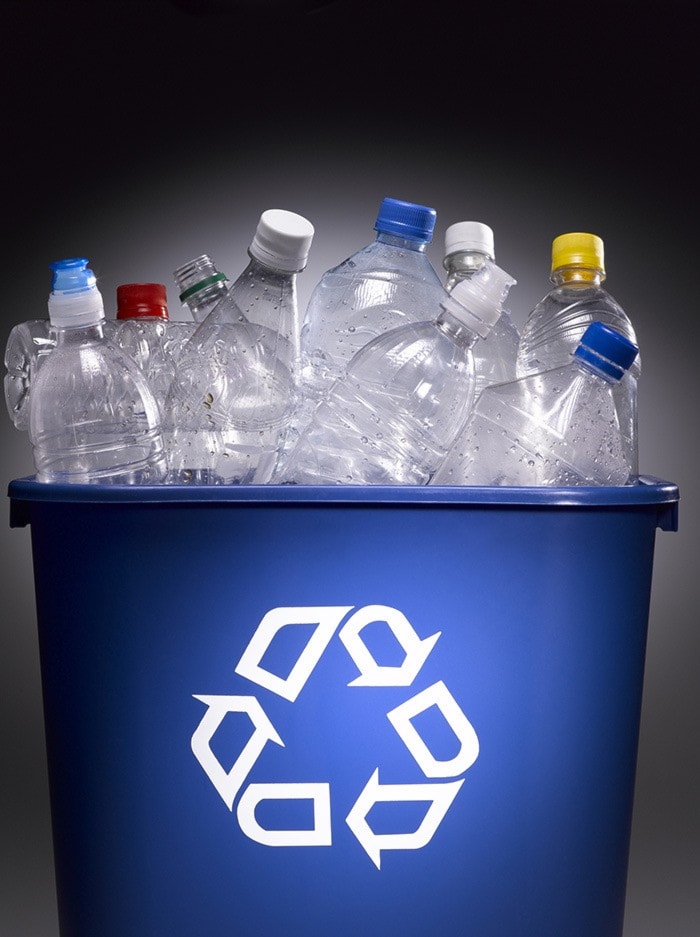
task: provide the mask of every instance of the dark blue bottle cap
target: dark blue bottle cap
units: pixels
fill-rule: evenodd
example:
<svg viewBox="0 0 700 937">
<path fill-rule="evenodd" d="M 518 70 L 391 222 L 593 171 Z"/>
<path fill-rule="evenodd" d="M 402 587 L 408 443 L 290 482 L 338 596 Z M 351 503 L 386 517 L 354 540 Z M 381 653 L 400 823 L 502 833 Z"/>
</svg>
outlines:
<svg viewBox="0 0 700 937">
<path fill-rule="evenodd" d="M 636 345 L 614 329 L 600 322 L 594 322 L 586 329 L 574 354 L 579 359 L 594 366 L 597 370 L 616 380 L 620 379 L 633 363 L 638 353 L 638 349 Z"/>
<path fill-rule="evenodd" d="M 377 231 L 420 242 L 429 243 L 432 239 L 437 213 L 433 208 L 391 198 L 383 198 L 374 227 Z"/>
</svg>

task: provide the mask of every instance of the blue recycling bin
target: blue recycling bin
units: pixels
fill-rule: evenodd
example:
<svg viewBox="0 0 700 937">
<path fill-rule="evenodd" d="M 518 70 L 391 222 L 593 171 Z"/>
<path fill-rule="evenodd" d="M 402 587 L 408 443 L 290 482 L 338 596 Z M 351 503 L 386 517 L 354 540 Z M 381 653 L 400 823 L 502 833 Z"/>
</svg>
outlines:
<svg viewBox="0 0 700 937">
<path fill-rule="evenodd" d="M 625 488 L 191 487 L 51 486 L 23 478 L 10 483 L 11 525 L 31 526 L 61 937 L 416 937 L 440 933 L 470 937 L 621 937 L 655 533 L 677 528 L 678 489 L 674 484 L 644 477 Z"/>
</svg>

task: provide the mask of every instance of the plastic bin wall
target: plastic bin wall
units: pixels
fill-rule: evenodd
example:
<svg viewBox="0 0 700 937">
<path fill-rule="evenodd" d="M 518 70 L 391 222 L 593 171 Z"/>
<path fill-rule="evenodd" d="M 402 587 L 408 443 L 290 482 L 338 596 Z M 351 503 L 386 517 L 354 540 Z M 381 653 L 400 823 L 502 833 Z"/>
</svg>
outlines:
<svg viewBox="0 0 700 937">
<path fill-rule="evenodd" d="M 654 478 L 626 488 L 568 489 L 213 487 L 110 488 L 42 485 L 28 478 L 10 483 L 12 525 L 31 524 L 61 937 L 424 937 L 435 933 L 482 937 L 620 937 L 622 926 L 655 531 L 676 529 L 678 489 Z"/>
</svg>

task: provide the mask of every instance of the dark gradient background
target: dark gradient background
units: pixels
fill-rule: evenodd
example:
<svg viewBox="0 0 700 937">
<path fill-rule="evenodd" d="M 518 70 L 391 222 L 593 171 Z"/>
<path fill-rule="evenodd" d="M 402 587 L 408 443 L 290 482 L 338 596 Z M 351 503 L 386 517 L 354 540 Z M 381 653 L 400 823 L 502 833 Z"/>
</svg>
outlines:
<svg viewBox="0 0 700 937">
<path fill-rule="evenodd" d="M 429 257 L 440 271 L 445 227 L 460 220 L 484 220 L 495 230 L 497 262 L 518 279 L 508 302 L 517 325 L 547 289 L 551 239 L 564 231 L 589 230 L 604 237 L 609 289 L 632 317 L 644 358 L 640 393 L 640 470 L 677 483 L 681 489 L 680 532 L 658 534 L 629 880 L 625 937 L 693 937 L 700 932 L 698 665 L 698 315 L 698 16 L 694 3 L 671 0 L 662 5 L 629 2 L 424 4 L 359 0 L 197 0 L 121 2 L 0 0 L 3 187 L 2 346 L 13 324 L 45 315 L 52 259 L 84 254 L 95 271 L 110 315 L 119 282 L 158 281 L 167 284 L 172 316 L 183 318 L 172 278 L 173 268 L 204 251 L 233 279 L 246 266 L 246 247 L 262 210 L 279 206 L 306 215 L 317 228 L 308 267 L 298 280 L 302 305 L 322 272 L 369 241 L 379 201 L 387 195 L 435 206 L 439 219 Z M 3 559 L 0 653 L 0 933 L 9 937 L 57 937 L 29 530 L 13 530 L 1 524 Z M 1 418 L 3 483 L 33 472 L 28 437 Z M 172 563 L 187 563 L 185 547 Z"/>
</svg>

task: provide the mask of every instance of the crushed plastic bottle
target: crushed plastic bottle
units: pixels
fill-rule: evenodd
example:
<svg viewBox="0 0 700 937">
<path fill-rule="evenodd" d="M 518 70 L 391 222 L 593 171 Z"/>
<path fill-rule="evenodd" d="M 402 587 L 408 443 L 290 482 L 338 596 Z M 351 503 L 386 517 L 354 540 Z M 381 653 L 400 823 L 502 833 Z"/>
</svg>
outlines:
<svg viewBox="0 0 700 937">
<path fill-rule="evenodd" d="M 601 322 L 618 331 L 632 343 L 639 345 L 631 321 L 621 306 L 602 286 L 606 276 L 603 241 L 597 235 L 579 232 L 558 235 L 552 242 L 551 271 L 550 278 L 554 286 L 531 310 L 522 329 L 516 364 L 516 376 L 521 377 L 564 365 L 569 361 L 588 326 L 594 322 Z M 641 360 L 639 354 L 630 369 L 614 388 L 614 396 L 632 475 L 638 474 L 638 442 L 637 385 L 641 370 Z"/>
<path fill-rule="evenodd" d="M 49 317 L 56 336 L 55 346 L 35 375 L 30 399 L 29 432 L 38 481 L 42 482 L 126 484 L 159 482 L 165 479 L 166 467 L 158 407 L 144 375 L 138 366 L 105 336 L 103 300 L 86 258 L 72 258 L 52 263 L 52 290 L 49 297 Z"/>
<path fill-rule="evenodd" d="M 166 439 L 172 481 L 204 480 L 210 483 L 243 484 L 268 482 L 283 448 L 298 402 L 296 378 L 299 372 L 298 340 L 293 338 L 298 322 L 296 275 L 305 268 L 314 232 L 311 222 L 296 213 L 273 209 L 263 212 L 249 247 L 250 263 L 198 327 L 178 360 L 177 373 L 166 399 Z"/>
<path fill-rule="evenodd" d="M 495 261 L 493 229 L 481 222 L 463 221 L 449 226 L 445 232 L 443 265 L 447 272 L 445 287 L 450 293 L 455 285 L 465 279 L 471 278 L 488 260 Z M 475 400 L 486 386 L 514 379 L 516 375 L 515 364 L 519 346 L 520 336 L 507 309 L 503 310 L 487 336 L 474 346 L 474 358 L 476 378 Z"/>
<path fill-rule="evenodd" d="M 606 324 L 595 322 L 588 327 L 568 364 L 509 382 L 485 388 L 461 431 L 431 481 L 433 485 L 593 486 L 627 484 L 630 480 L 631 468 L 613 396 L 614 388 L 633 364 L 637 354 L 637 346 Z"/>
<path fill-rule="evenodd" d="M 426 484 L 465 420 L 473 402 L 475 377 L 472 346 L 487 334 L 501 312 L 502 304 L 514 278 L 489 262 L 475 276 L 456 285 L 451 294 L 444 291 L 434 320 L 405 324 L 373 339 L 354 356 L 342 378 L 338 378 L 325 398 L 316 407 L 312 419 L 275 481 L 297 484 Z"/>
</svg>

